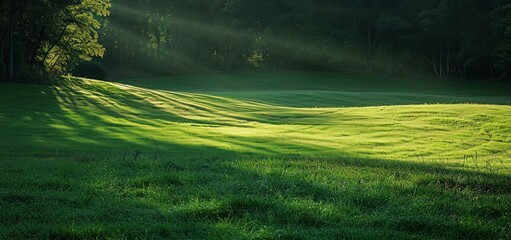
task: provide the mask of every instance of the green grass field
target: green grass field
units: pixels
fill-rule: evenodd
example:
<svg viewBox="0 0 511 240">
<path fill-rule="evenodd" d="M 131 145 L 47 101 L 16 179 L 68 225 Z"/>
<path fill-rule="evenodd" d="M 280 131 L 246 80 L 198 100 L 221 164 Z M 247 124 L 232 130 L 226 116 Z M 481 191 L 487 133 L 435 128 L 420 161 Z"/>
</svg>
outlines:
<svg viewBox="0 0 511 240">
<path fill-rule="evenodd" d="M 0 84 L 0 239 L 26 238 L 203 239 L 369 239 L 511 239 L 511 85 L 502 83 L 379 78 L 319 73 L 280 72 L 162 78 L 119 79 L 120 84 L 75 78 L 56 86 Z"/>
</svg>

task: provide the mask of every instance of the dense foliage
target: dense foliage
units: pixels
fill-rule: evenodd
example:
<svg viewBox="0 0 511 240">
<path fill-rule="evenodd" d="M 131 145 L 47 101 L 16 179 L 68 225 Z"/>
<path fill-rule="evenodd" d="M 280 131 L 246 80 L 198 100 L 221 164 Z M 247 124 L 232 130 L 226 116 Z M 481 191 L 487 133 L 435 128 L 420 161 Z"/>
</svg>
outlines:
<svg viewBox="0 0 511 240">
<path fill-rule="evenodd" d="M 228 0 L 215 1 L 201 0 L 192 1 L 178 0 L 171 1 L 153 0 L 149 1 L 128 0 L 115 2 L 105 32 L 107 52 L 105 62 L 110 68 L 121 70 L 136 68 L 161 73 L 175 73 L 218 70 L 228 70 L 253 67 L 275 69 L 328 70 L 382 73 L 393 75 L 417 75 L 443 77 L 478 78 L 504 78 L 511 68 L 511 2 L 507 0 L 347 0 L 340 1 L 326 0 Z"/>
<path fill-rule="evenodd" d="M 16 80 L 21 76 L 25 78 L 33 76 L 37 77 L 48 74 L 57 75 L 69 72 L 78 61 L 84 60 L 88 61 L 96 57 L 102 57 L 105 50 L 98 40 L 98 31 L 101 25 L 99 17 L 104 17 L 109 15 L 110 0 L 17 0 L 15 1 L 0 1 L 0 8 L 0 34 L 0 79 L 7 79 Z"/>
<path fill-rule="evenodd" d="M 432 76 L 440 78 L 456 77 L 460 78 L 499 79 L 509 78 L 511 74 L 511 0 L 272 0 L 170 0 L 113 0 L 111 10 L 109 0 L 90 0 L 56 1 L 24 0 L 20 1 L 1 1 L 0 9 L 5 15 L 0 15 L 1 77 L 7 79 L 11 61 L 15 72 L 27 68 L 55 74 L 68 73 L 79 62 L 95 59 L 109 71 L 131 75 L 136 72 L 163 74 L 174 74 L 251 69 L 321 70 L 396 75 Z M 14 43 L 10 44 L 11 34 Z"/>
</svg>

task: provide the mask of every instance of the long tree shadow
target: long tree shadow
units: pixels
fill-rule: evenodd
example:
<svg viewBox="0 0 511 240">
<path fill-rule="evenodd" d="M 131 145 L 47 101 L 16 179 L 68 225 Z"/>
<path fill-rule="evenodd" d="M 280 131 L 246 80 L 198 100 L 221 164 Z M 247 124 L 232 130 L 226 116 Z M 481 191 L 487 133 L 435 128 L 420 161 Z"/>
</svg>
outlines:
<svg viewBox="0 0 511 240">
<path fill-rule="evenodd" d="M 29 168 L 19 169 L 11 166 L 8 175 L 21 174 L 13 170 L 26 171 L 12 185 L 24 191 L 11 189 L 0 194 L 0 201 L 7 214 L 3 214 L 2 232 L 4 237 L 33 238 L 177 238 L 201 239 L 208 238 L 281 238 L 304 239 L 316 238 L 327 239 L 352 238 L 360 239 L 375 238 L 416 238 L 483 239 L 507 238 L 509 226 L 505 223 L 511 213 L 509 176 L 449 169 L 441 166 L 374 159 L 287 157 L 279 158 L 246 156 L 233 152 L 213 148 L 178 146 L 191 153 L 187 158 L 163 152 L 145 152 L 138 154 L 131 148 L 125 156 L 99 156 L 89 161 L 77 161 L 54 173 L 54 178 L 47 178 L 48 172 L 62 167 L 61 163 L 33 163 Z M 28 231 L 16 231 L 30 223 Z M 28 178 L 40 180 L 35 183 Z M 38 212 L 32 211 L 37 206 Z"/>
<path fill-rule="evenodd" d="M 164 145 L 173 143 L 176 136 L 192 141 L 196 139 L 204 139 L 216 144 L 236 146 L 256 152 L 265 148 L 265 152 L 279 153 L 277 147 L 295 149 L 299 148 L 308 149 L 306 145 L 297 145 L 275 142 L 273 147 L 254 142 L 246 142 L 247 138 L 239 138 L 235 136 L 224 138 L 215 138 L 214 134 L 223 134 L 219 130 L 209 134 L 201 129 L 208 128 L 222 127 L 253 128 L 253 123 L 276 124 L 287 124 L 287 118 L 310 117 L 315 113 L 305 113 L 299 116 L 294 113 L 275 113 L 274 117 L 257 112 L 275 108 L 269 106 L 222 99 L 217 101 L 227 101 L 225 106 L 200 96 L 198 102 L 189 102 L 190 97 L 172 93 L 164 94 L 148 91 L 141 91 L 137 94 L 109 84 L 93 84 L 79 80 L 73 85 L 63 85 L 56 87 L 40 87 L 24 92 L 19 91 L 6 107 L 13 107 L 3 112 L 10 114 L 5 121 L 6 136 L 14 137 L 11 148 L 29 145 L 36 146 L 40 151 L 39 155 L 46 153 L 52 155 L 60 150 L 61 156 L 65 149 L 84 152 L 102 149 L 109 151 L 122 149 L 126 147 L 153 148 L 155 144 Z M 35 98 L 40 102 L 21 103 L 17 102 Z M 161 130 L 176 133 L 163 136 Z M 148 132 L 157 132 L 160 134 L 151 136 Z"/>
</svg>

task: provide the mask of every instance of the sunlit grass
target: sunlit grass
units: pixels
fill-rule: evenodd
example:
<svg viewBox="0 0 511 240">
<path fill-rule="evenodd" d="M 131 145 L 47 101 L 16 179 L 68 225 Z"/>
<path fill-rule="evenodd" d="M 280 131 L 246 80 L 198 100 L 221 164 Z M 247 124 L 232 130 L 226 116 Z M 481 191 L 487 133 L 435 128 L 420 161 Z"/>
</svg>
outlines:
<svg viewBox="0 0 511 240">
<path fill-rule="evenodd" d="M 416 80 L 387 79 L 387 89 L 370 89 L 381 80 L 341 76 L 333 78 L 323 74 L 284 73 L 280 74 L 187 77 L 167 79 L 124 80 L 125 84 L 78 79 L 56 86 L 2 85 L 0 89 L 1 174 L 0 181 L 0 238 L 106 238 L 376 238 L 508 238 L 511 226 L 511 185 L 511 109 L 505 86 L 475 86 L 455 82 L 440 86 Z M 311 75 L 318 78 L 302 86 Z"/>
<path fill-rule="evenodd" d="M 328 156 L 356 156 L 413 161 L 418 158 L 431 161 L 441 159 L 451 162 L 460 161 L 465 155 L 506 160 L 504 150 L 510 149 L 511 123 L 507 120 L 511 113 L 511 108 L 506 105 L 457 104 L 453 105 L 442 104 L 337 108 L 299 108 L 275 105 L 276 100 L 266 103 L 243 100 L 257 95 L 277 98 L 278 92 L 255 91 L 245 94 L 241 92 L 220 92 L 216 95 L 200 93 L 188 93 L 146 89 L 127 85 L 86 80 L 76 80 L 72 83 L 48 89 L 34 88 L 32 92 L 20 93 L 11 101 L 15 103 L 30 96 L 46 97 L 46 105 L 36 98 L 39 103 L 29 104 L 30 109 L 17 109 L 16 105 L 8 104 L 20 119 L 10 123 L 28 132 L 46 126 L 49 134 L 55 129 L 67 137 L 58 139 L 42 134 L 33 134 L 33 138 L 66 151 L 66 146 L 88 135 L 98 136 L 90 139 L 91 145 L 82 147 L 86 153 L 88 147 L 105 146 L 119 151 L 128 146 L 132 148 L 153 148 L 154 142 L 164 146 L 170 144 L 204 146 L 241 153 L 256 153 L 283 155 L 290 154 Z M 308 104 L 307 98 L 315 96 L 325 104 L 352 98 L 359 100 L 360 104 L 375 103 L 374 100 L 407 103 L 406 94 L 394 93 L 386 100 L 387 93 L 359 93 L 345 92 L 299 91 L 283 92 L 283 102 L 295 101 L 297 105 Z M 10 139 L 12 143 L 26 144 L 26 136 L 17 137 L 14 133 Z M 416 101 L 421 100 L 420 93 L 415 93 Z M 49 113 L 45 106 L 55 110 Z M 239 99 L 222 95 L 234 96 L 239 95 Z M 453 96 L 444 96 L 448 100 Z"/>
</svg>

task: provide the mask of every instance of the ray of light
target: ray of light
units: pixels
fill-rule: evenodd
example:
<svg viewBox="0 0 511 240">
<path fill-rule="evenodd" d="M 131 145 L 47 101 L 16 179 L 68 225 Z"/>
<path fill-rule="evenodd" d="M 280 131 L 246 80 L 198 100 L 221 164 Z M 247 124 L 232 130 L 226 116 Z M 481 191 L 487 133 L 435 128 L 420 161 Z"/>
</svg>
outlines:
<svg viewBox="0 0 511 240">
<path fill-rule="evenodd" d="M 342 44 L 336 44 L 314 41 L 305 41 L 296 36 L 285 36 L 277 34 L 270 36 L 266 36 L 264 39 L 267 49 L 271 49 L 276 52 L 290 58 L 336 59 L 341 62 L 351 65 L 362 65 L 367 64 L 365 56 L 367 50 L 351 46 L 347 47 Z M 223 39 L 230 39 L 226 44 L 234 43 L 238 41 L 247 42 L 253 42 L 256 37 L 256 33 L 245 30 L 236 29 L 230 26 L 220 25 L 209 22 L 200 21 L 186 17 L 186 14 L 181 13 L 169 13 L 171 19 L 170 23 L 165 23 L 167 27 L 176 29 L 182 33 L 199 34 L 206 36 L 211 36 L 212 40 L 220 35 L 224 35 Z M 122 14 L 133 18 L 146 19 L 152 14 L 149 10 L 137 9 L 122 3 L 115 3 L 115 8 Z M 375 60 L 373 64 L 378 67 L 387 67 Z M 391 56 L 382 56 L 386 59 L 391 59 Z M 177 54 L 175 51 L 169 54 Z"/>
</svg>

